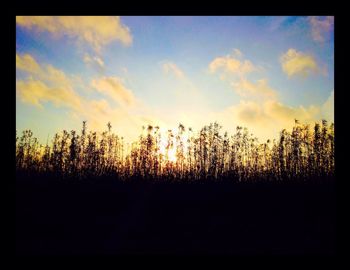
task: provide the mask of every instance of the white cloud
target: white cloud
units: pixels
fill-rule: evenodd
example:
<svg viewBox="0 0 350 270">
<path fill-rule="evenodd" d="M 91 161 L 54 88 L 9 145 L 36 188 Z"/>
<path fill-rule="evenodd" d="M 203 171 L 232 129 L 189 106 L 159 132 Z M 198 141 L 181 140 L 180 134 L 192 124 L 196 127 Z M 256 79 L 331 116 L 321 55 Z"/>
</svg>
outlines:
<svg viewBox="0 0 350 270">
<path fill-rule="evenodd" d="M 280 57 L 280 61 L 282 66 L 283 71 L 290 77 L 298 75 L 307 76 L 313 73 L 318 73 L 320 70 L 313 56 L 306 54 L 291 48 L 284 54 Z"/>
</svg>

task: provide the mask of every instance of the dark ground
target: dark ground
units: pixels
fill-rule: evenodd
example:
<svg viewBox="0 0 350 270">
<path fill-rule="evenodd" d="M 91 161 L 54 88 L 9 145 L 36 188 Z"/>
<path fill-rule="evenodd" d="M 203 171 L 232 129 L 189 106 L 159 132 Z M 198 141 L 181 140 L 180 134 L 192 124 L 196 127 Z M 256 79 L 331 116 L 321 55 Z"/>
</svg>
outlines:
<svg viewBox="0 0 350 270">
<path fill-rule="evenodd" d="M 16 186 L 16 250 L 18 255 L 69 255 L 157 253 L 198 254 L 292 254 L 325 255 L 335 253 L 335 191 L 334 182 L 312 183 L 271 183 L 249 184 L 236 183 L 176 184 L 126 183 L 104 179 L 85 181 L 60 181 L 49 179 L 32 179 L 17 177 Z"/>
</svg>

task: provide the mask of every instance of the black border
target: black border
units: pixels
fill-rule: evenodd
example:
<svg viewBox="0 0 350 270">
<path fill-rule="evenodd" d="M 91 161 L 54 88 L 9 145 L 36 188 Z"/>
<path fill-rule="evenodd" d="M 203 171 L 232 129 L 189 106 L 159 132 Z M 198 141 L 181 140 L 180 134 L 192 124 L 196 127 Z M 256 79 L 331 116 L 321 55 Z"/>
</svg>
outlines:
<svg viewBox="0 0 350 270">
<path fill-rule="evenodd" d="M 335 89 L 337 89 L 335 96 L 335 131 L 336 137 L 335 142 L 337 194 L 337 255 L 333 257 L 307 256 L 254 257 L 254 263 L 249 257 L 229 258 L 223 255 L 210 257 L 204 256 L 137 256 L 137 261 L 141 265 L 151 259 L 168 261 L 172 263 L 178 259 L 191 259 L 195 263 L 202 263 L 206 265 L 208 259 L 217 259 L 214 261 L 226 262 L 235 264 L 240 263 L 249 266 L 253 263 L 260 267 L 260 263 L 270 260 L 277 263 L 288 261 L 288 264 L 302 260 L 302 265 L 298 264 L 297 267 L 336 267 L 336 263 L 344 251 L 340 242 L 344 237 L 341 227 L 341 216 L 346 212 L 341 209 L 345 204 L 342 193 L 348 192 L 345 186 L 348 181 L 345 169 L 347 158 L 344 147 L 346 140 L 347 111 L 345 111 L 347 100 L 346 96 L 347 90 L 342 80 L 344 71 L 345 59 L 346 52 L 341 48 L 346 45 L 344 31 L 346 23 L 345 17 L 334 11 L 333 7 L 326 5 L 320 6 L 316 3 L 302 10 L 295 10 L 306 3 L 284 3 L 286 7 L 283 11 L 277 11 L 270 7 L 266 6 L 262 8 L 253 7 L 255 3 L 249 3 L 247 8 L 236 7 L 235 3 L 223 4 L 220 11 L 208 7 L 204 8 L 201 4 L 186 8 L 171 4 L 165 9 L 154 10 L 154 7 L 149 7 L 148 10 L 137 7 L 138 3 L 132 8 L 119 7 L 119 2 L 112 8 L 104 6 L 99 12 L 94 4 L 83 6 L 63 6 L 59 3 L 52 3 L 52 8 L 44 10 L 27 2 L 27 7 L 19 6 L 15 8 L 8 8 L 3 29 L 8 36 L 4 39 L 7 61 L 3 66 L 7 74 L 5 75 L 8 86 L 2 89 L 7 94 L 3 101 L 3 120 L 8 121 L 3 125 L 7 149 L 3 156 L 6 163 L 3 168 L 6 168 L 6 193 L 8 197 L 4 205 L 7 211 L 8 217 L 2 220 L 14 221 L 12 204 L 15 194 L 15 175 L 14 171 L 15 158 L 13 154 L 16 123 L 15 82 L 13 77 L 15 73 L 15 66 L 14 57 L 16 33 L 15 26 L 15 15 L 49 14 L 54 15 L 109 15 L 114 11 L 121 15 L 232 15 L 296 15 L 335 15 L 335 32 L 334 36 L 335 48 Z M 15 257 L 13 262 L 25 265 L 31 262 L 42 262 L 61 261 L 61 259 L 48 257 L 44 258 L 21 258 Z M 114 257 L 95 257 L 83 258 L 87 264 L 101 258 L 105 263 L 120 264 L 120 256 Z M 6 249 L 12 257 L 14 249 L 14 234 L 6 234 L 10 241 Z M 135 261 L 130 258 L 136 256 L 124 256 L 125 262 L 131 267 Z M 79 257 L 73 258 L 63 258 L 73 262 L 81 262 Z M 15 224 L 10 221 L 8 232 L 15 228 Z M 220 266 L 215 263 L 214 267 Z M 162 264 L 163 268 L 168 266 Z"/>
</svg>

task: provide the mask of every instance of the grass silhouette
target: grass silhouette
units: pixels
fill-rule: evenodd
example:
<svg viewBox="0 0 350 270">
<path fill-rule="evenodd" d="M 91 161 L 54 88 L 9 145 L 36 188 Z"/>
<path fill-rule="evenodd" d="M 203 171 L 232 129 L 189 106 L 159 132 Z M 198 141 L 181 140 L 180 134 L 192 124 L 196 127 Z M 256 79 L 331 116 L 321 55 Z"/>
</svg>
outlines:
<svg viewBox="0 0 350 270">
<path fill-rule="evenodd" d="M 110 122 L 106 131 L 100 134 L 87 130 L 87 122 L 83 123 L 82 132 L 64 131 L 55 135 L 50 145 L 41 146 L 30 130 L 24 131 L 21 137 L 16 139 L 16 251 L 18 255 L 97 255 L 130 254 L 223 254 L 246 255 L 287 254 L 335 255 L 335 188 L 334 157 L 334 125 L 324 121 L 320 124 L 316 123 L 312 129 L 297 122 L 291 131 L 282 130 L 278 140 L 261 143 L 244 128 L 238 126 L 234 135 L 221 134 L 219 125 L 214 123 L 202 128 L 197 134 L 180 124 L 176 133 L 170 130 L 165 134 L 160 134 L 159 127 L 148 126 L 128 151 L 122 137 L 112 133 Z"/>
<path fill-rule="evenodd" d="M 69 133 L 65 130 L 60 133 L 55 134 L 51 145 L 41 146 L 30 130 L 25 130 L 20 138 L 16 137 L 16 171 L 22 173 L 44 173 L 60 177 L 85 178 L 104 176 L 114 176 L 118 179 L 124 180 L 135 178 L 181 181 L 191 181 L 209 179 L 219 180 L 228 179 L 235 181 L 254 181 L 258 179 L 268 181 L 293 180 L 322 177 L 332 177 L 334 173 L 334 124 L 328 125 L 327 121 L 323 120 L 321 125 L 316 122 L 312 131 L 308 125 L 302 125 L 296 120 L 292 131 L 282 130 L 278 140 L 262 143 L 245 128 L 238 126 L 234 135 L 229 136 L 227 132 L 221 133 L 219 124 L 214 123 L 204 127 L 195 135 L 190 127 L 187 131 L 181 123 L 176 134 L 170 129 L 166 135 L 159 132 L 159 127 L 148 126 L 139 137 L 137 142 L 132 143 L 131 149 L 127 151 L 122 137 L 111 132 L 111 123 L 107 124 L 108 130 L 99 134 L 93 131 L 87 132 L 87 123 L 83 121 L 83 127 L 80 134 L 73 130 Z"/>
</svg>

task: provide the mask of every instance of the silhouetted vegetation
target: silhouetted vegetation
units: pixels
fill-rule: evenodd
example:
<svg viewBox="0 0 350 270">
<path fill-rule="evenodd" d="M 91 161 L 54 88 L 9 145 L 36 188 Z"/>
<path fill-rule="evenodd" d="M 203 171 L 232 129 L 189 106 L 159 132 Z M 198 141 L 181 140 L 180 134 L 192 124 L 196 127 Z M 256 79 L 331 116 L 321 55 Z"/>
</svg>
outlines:
<svg viewBox="0 0 350 270">
<path fill-rule="evenodd" d="M 282 130 L 278 139 L 261 143 L 245 128 L 238 126 L 234 135 L 222 131 L 217 122 L 204 127 L 197 132 L 180 124 L 176 131 L 169 130 L 162 134 L 159 127 L 145 126 L 138 140 L 130 144 L 126 143 L 123 138 L 113 133 L 110 122 L 104 132 L 99 133 L 89 130 L 85 121 L 81 131 L 64 131 L 55 135 L 50 144 L 41 145 L 30 130 L 25 130 L 21 136 L 16 138 L 16 252 L 21 255 L 64 254 L 192 254 L 335 254 L 335 232 L 334 127 L 325 121 L 312 127 L 296 122 L 291 131 Z"/>
<path fill-rule="evenodd" d="M 235 134 L 230 136 L 226 131 L 222 134 L 220 125 L 215 123 L 205 126 L 197 133 L 181 124 L 176 131 L 168 130 L 167 134 L 161 134 L 159 127 L 148 126 L 143 128 L 142 133 L 137 141 L 126 147 L 123 137 L 112 133 L 112 125 L 108 123 L 106 131 L 99 134 L 88 129 L 84 120 L 81 132 L 71 131 L 64 131 L 54 135 L 51 145 L 41 145 L 30 130 L 23 131 L 22 136 L 16 138 L 16 172 L 53 174 L 60 177 L 83 178 L 105 176 L 112 176 L 122 180 L 136 177 L 142 179 L 164 179 L 177 181 L 191 181 L 207 179 L 217 180 L 224 179 L 230 179 L 234 181 L 253 181 L 258 180 L 275 181 L 291 179 L 327 177 L 334 175 L 334 124 L 329 125 L 324 119 L 321 124 L 316 123 L 312 129 L 307 125 L 301 124 L 296 120 L 292 131 L 282 130 L 278 140 L 261 142 L 245 128 L 237 126 Z"/>
</svg>

